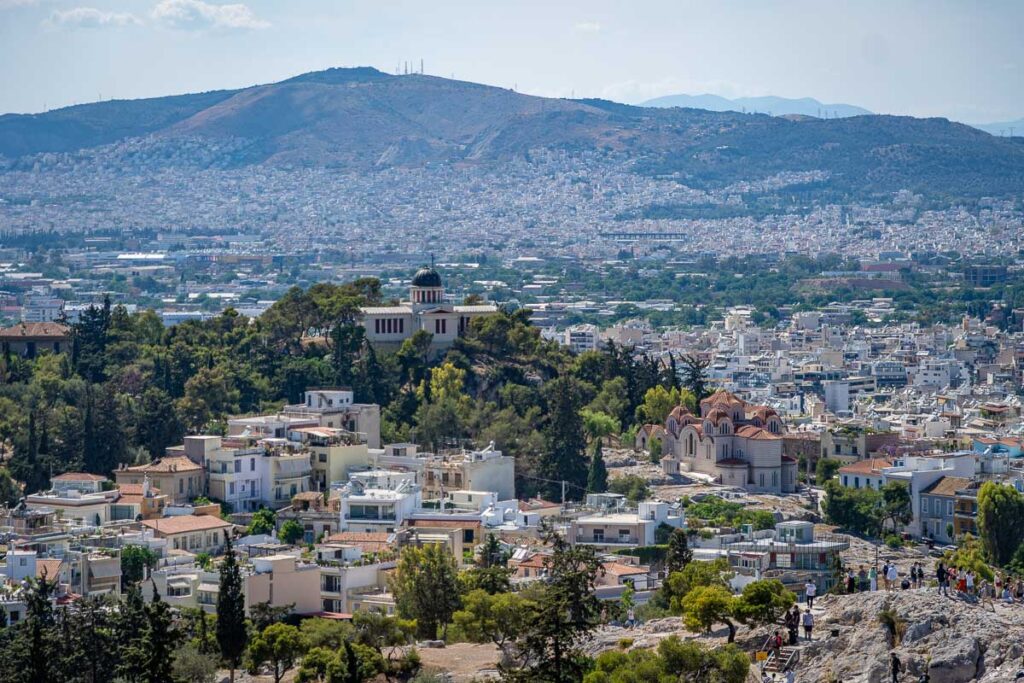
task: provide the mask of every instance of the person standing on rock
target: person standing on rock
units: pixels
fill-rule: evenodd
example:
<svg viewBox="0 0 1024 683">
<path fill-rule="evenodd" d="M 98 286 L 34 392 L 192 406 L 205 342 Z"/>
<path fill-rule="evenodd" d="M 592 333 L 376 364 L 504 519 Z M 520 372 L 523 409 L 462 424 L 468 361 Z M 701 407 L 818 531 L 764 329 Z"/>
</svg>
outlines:
<svg viewBox="0 0 1024 683">
<path fill-rule="evenodd" d="M 813 603 L 816 596 L 816 584 L 812 580 L 808 580 L 804 587 L 805 589 L 806 602 L 809 609 L 813 609 Z"/>
<path fill-rule="evenodd" d="M 943 562 L 940 560 L 936 569 L 936 575 L 938 586 L 938 591 L 940 595 L 948 595 L 947 584 L 947 573 Z"/>
<path fill-rule="evenodd" d="M 889 589 L 889 583 L 888 574 L 889 566 L 888 562 L 883 564 L 882 570 L 882 574 L 883 584 L 887 592 Z"/>
<path fill-rule="evenodd" d="M 809 608 L 805 610 L 802 616 L 802 623 L 806 639 L 809 641 L 813 641 L 812 634 L 814 623 L 814 618 Z"/>
<path fill-rule="evenodd" d="M 895 652 L 892 652 L 890 658 L 891 677 L 892 683 L 899 683 L 900 673 L 902 672 L 903 668 L 901 661 Z"/>
<path fill-rule="evenodd" d="M 870 586 L 869 587 L 871 592 L 876 592 L 878 587 L 877 582 L 877 568 L 873 565 L 869 570 L 869 574 L 868 572 Z"/>
<path fill-rule="evenodd" d="M 911 565 L 910 572 L 910 587 L 915 589 L 918 578 L 917 571 L 917 564 L 915 563 Z"/>
<path fill-rule="evenodd" d="M 847 593 L 852 594 L 856 592 L 856 580 L 855 575 L 852 569 L 847 571 L 846 585 Z"/>
<path fill-rule="evenodd" d="M 973 596 L 975 592 L 975 575 L 973 571 L 967 570 L 965 577 L 965 581 L 966 593 Z"/>
<path fill-rule="evenodd" d="M 891 590 L 896 583 L 898 579 L 898 571 L 895 563 L 888 566 L 886 578 L 887 590 Z"/>
</svg>

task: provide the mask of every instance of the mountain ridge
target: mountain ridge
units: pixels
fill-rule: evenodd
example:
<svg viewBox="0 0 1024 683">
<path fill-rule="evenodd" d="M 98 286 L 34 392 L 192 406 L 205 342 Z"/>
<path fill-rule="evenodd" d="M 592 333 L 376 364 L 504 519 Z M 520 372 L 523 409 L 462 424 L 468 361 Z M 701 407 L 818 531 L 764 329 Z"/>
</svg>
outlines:
<svg viewBox="0 0 1024 683">
<path fill-rule="evenodd" d="M 425 75 L 390 75 L 369 67 L 311 72 L 274 83 L 188 95 L 79 105 L 41 114 L 0 116 L 0 170 L 28 169 L 39 154 L 69 154 L 79 163 L 126 158 L 143 169 L 182 163 L 214 168 L 263 164 L 289 168 L 316 167 L 361 171 L 390 167 L 445 163 L 503 163 L 541 148 L 627 160 L 637 172 L 673 178 L 697 188 L 722 188 L 784 174 L 815 174 L 814 193 L 822 199 L 889 194 L 904 189 L 945 197 L 1019 194 L 1024 182 L 1024 145 L 943 119 L 865 115 L 832 119 L 636 106 L 595 99 L 555 99 L 522 94 L 503 88 Z"/>
<path fill-rule="evenodd" d="M 651 107 L 673 107 L 696 108 L 712 111 L 747 111 L 765 113 L 773 115 L 798 115 L 822 118 L 822 113 L 826 114 L 825 118 L 832 118 L 869 115 L 874 113 L 859 106 L 841 103 L 825 104 L 811 97 L 797 98 L 788 98 L 772 96 L 729 98 L 712 94 L 693 95 L 683 94 L 676 94 L 654 98 L 641 103 L 640 106 Z"/>
</svg>

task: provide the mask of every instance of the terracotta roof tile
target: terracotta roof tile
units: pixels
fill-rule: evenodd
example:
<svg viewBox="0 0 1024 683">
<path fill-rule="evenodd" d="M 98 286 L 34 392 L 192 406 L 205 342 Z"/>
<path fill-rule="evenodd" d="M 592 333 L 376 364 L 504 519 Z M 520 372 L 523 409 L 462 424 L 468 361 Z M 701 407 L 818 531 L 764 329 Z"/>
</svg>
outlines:
<svg viewBox="0 0 1024 683">
<path fill-rule="evenodd" d="M 141 521 L 142 524 L 162 534 L 173 534 L 220 529 L 224 529 L 234 526 L 230 523 L 210 515 L 184 515 Z"/>
</svg>

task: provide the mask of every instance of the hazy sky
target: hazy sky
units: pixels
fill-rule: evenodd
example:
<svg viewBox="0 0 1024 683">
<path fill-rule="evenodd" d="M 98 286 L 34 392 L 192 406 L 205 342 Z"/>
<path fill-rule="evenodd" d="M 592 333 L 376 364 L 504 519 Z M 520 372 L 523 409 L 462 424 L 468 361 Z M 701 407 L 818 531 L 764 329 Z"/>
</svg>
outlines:
<svg viewBox="0 0 1024 683">
<path fill-rule="evenodd" d="M 601 97 L 632 103 L 664 94 L 709 92 L 729 97 L 770 94 L 856 104 L 878 112 L 947 117 L 968 122 L 999 121 L 1024 117 L 1024 0 L 581 0 L 577 1 L 417 0 L 255 0 L 226 4 L 208 0 L 0 0 L 0 112 L 30 112 L 104 98 L 131 98 L 251 85 L 331 66 L 369 65 L 392 72 L 406 59 L 417 66 L 424 58 L 426 73 L 517 88 L 526 93 L 552 96 Z"/>
</svg>

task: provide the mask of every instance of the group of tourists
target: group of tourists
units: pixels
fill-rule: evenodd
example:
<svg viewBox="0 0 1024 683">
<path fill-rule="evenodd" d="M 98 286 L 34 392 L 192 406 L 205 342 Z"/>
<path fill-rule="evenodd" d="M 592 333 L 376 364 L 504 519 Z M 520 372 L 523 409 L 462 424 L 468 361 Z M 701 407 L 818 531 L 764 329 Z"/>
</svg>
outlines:
<svg viewBox="0 0 1024 683">
<path fill-rule="evenodd" d="M 812 640 L 812 636 L 814 624 L 814 616 L 809 605 L 802 613 L 798 605 L 793 605 L 792 609 L 786 612 L 783 620 L 788 636 L 788 645 L 797 645 L 799 638 L 798 630 L 802 627 L 804 631 L 804 635 L 807 640 Z M 770 645 L 777 645 L 777 649 L 781 649 L 784 640 L 782 631 L 776 631 L 770 640 Z"/>
<path fill-rule="evenodd" d="M 899 569 L 896 564 L 886 562 L 880 570 L 873 566 L 868 568 L 861 564 L 856 572 L 851 568 L 846 572 L 845 583 L 846 593 L 878 591 L 880 579 L 884 590 L 889 591 L 901 588 L 905 590 L 923 587 L 925 580 L 925 571 L 923 566 L 920 562 L 912 563 L 909 572 L 901 581 Z"/>
<path fill-rule="evenodd" d="M 952 596 L 976 598 L 987 604 L 997 601 L 1010 605 L 1024 601 L 1024 580 L 997 574 L 991 582 L 979 577 L 973 570 L 945 565 L 940 560 L 936 569 L 936 576 L 939 594 L 948 596 Z"/>
</svg>

